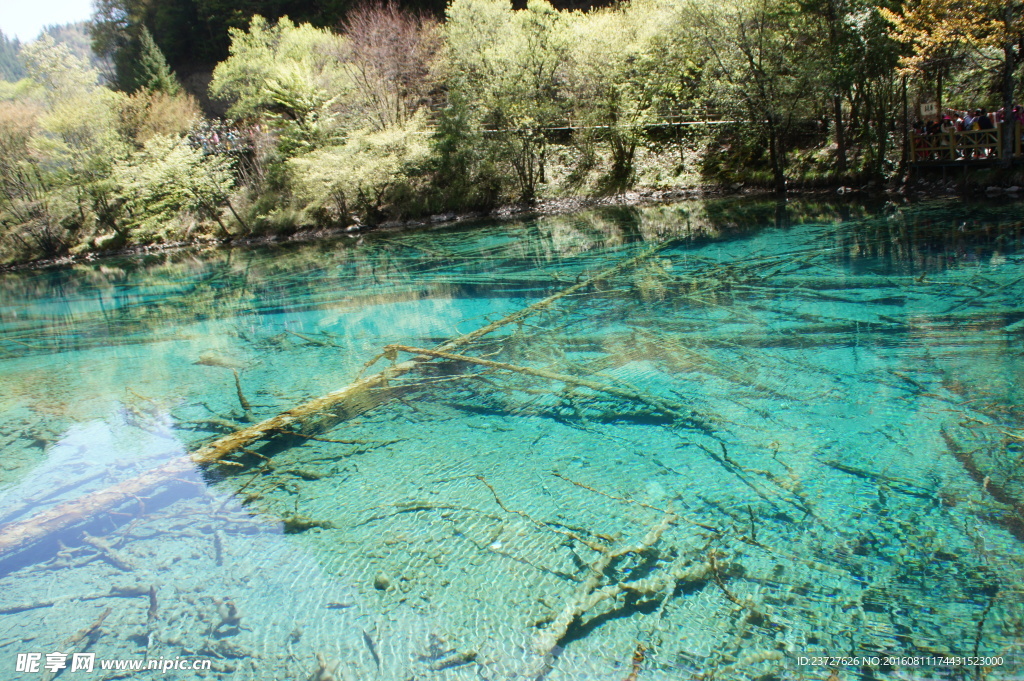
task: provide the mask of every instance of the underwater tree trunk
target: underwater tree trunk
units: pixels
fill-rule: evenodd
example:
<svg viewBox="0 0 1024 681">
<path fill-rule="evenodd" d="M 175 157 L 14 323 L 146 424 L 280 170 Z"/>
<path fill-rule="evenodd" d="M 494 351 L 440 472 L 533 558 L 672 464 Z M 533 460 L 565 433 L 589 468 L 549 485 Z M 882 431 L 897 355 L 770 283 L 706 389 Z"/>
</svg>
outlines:
<svg viewBox="0 0 1024 681">
<path fill-rule="evenodd" d="M 587 388 L 625 399 L 646 404 L 666 414 L 678 417 L 695 427 L 710 430 L 709 426 L 700 420 L 696 413 L 684 404 L 629 388 L 612 385 L 581 377 L 574 376 L 537 368 L 516 365 L 446 352 L 394 344 L 386 348 L 421 356 L 434 357 L 476 364 L 485 367 L 544 378 L 555 381 Z"/>
</svg>

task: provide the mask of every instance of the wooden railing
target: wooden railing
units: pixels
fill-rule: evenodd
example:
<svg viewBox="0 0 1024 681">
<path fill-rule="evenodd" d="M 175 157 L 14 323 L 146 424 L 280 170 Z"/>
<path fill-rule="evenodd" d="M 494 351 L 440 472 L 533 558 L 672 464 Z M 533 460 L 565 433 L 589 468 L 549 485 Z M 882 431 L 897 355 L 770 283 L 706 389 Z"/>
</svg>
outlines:
<svg viewBox="0 0 1024 681">
<path fill-rule="evenodd" d="M 989 130 L 958 131 L 930 134 L 913 133 L 911 139 L 911 161 L 917 163 L 933 161 L 964 161 L 1002 158 L 1004 134 L 1012 134 L 1014 138 L 1011 154 L 1016 158 L 1022 156 L 1021 130 L 1014 131 L 1014 126 L 1003 123 Z"/>
</svg>

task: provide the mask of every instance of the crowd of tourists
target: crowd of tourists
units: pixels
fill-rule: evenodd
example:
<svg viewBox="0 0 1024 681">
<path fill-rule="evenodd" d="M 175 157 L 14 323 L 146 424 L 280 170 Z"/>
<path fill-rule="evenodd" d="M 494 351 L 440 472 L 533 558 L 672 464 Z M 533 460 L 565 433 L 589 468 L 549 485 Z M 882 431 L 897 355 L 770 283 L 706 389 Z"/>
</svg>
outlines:
<svg viewBox="0 0 1024 681">
<path fill-rule="evenodd" d="M 260 132 L 258 125 L 251 129 L 247 129 L 230 126 L 222 122 L 204 120 L 190 131 L 188 138 L 189 143 L 193 148 L 202 150 L 204 154 L 224 154 L 239 153 L 253 148 L 253 135 Z"/>
<path fill-rule="evenodd" d="M 1018 132 L 1024 131 L 1024 106 L 1014 106 L 1008 117 L 1004 107 L 994 111 L 987 111 L 981 108 L 964 111 L 948 109 L 942 117 L 925 122 L 918 120 L 913 124 L 915 145 L 915 160 L 925 160 L 943 158 L 965 159 L 996 157 L 999 151 L 991 144 L 991 138 L 985 135 L 985 131 L 993 131 L 1006 122 L 1014 123 Z M 952 136 L 948 133 L 959 133 Z"/>
</svg>

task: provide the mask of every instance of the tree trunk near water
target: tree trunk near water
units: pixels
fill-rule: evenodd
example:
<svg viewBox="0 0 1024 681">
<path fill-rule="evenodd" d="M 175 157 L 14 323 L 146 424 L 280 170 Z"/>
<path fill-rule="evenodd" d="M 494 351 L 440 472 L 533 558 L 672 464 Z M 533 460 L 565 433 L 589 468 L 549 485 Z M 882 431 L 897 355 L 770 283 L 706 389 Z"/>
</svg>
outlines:
<svg viewBox="0 0 1024 681">
<path fill-rule="evenodd" d="M 786 193 L 786 181 L 784 169 L 784 161 L 782 157 L 784 153 L 782 149 L 776 122 L 771 114 L 767 120 L 767 125 L 770 159 L 770 163 L 773 175 L 773 180 L 774 188 L 777 193 Z"/>
<path fill-rule="evenodd" d="M 847 168 L 846 149 L 846 145 L 843 116 L 842 115 L 842 100 L 840 94 L 833 95 L 833 102 L 835 121 L 835 132 L 837 148 L 837 153 L 836 170 L 839 175 L 845 175 Z"/>
<path fill-rule="evenodd" d="M 1015 138 L 1018 133 L 1016 117 L 1013 113 L 1015 86 L 1016 55 L 1014 42 L 1009 40 L 1003 45 L 1004 57 L 1004 67 L 1002 77 L 1002 87 L 1004 118 L 1002 125 L 1002 147 L 1000 151 L 1000 166 L 1007 169 L 1011 165 Z M 1013 4 L 1008 2 L 1004 12 L 1004 21 L 1008 29 L 1013 21 Z"/>
<path fill-rule="evenodd" d="M 901 160 L 898 172 L 899 177 L 904 176 L 910 156 L 910 137 L 909 133 L 910 127 L 908 116 L 907 87 L 907 77 L 903 75 L 901 84 L 902 124 L 901 122 L 902 134 L 902 145 Z"/>
<path fill-rule="evenodd" d="M 225 198 L 225 203 L 228 208 L 232 214 L 238 222 L 245 230 L 247 234 L 251 234 L 251 229 L 247 223 L 239 216 L 231 202 L 228 198 Z"/>
</svg>

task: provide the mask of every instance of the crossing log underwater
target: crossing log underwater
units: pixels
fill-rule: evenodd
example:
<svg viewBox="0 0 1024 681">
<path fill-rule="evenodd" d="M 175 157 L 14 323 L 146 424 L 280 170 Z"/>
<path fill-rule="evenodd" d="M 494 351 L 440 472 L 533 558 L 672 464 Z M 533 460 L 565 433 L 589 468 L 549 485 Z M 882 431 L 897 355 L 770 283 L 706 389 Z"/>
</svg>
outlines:
<svg viewBox="0 0 1024 681">
<path fill-rule="evenodd" d="M 56 534 L 86 523 L 100 515 L 131 503 L 182 477 L 194 474 L 196 468 L 213 465 L 257 441 L 288 434 L 299 435 L 309 432 L 318 432 L 365 412 L 388 399 L 395 392 L 389 388 L 389 381 L 413 370 L 421 363 L 433 360 L 433 356 L 419 355 L 409 360 L 394 364 L 376 373 L 241 430 L 225 435 L 185 456 L 179 457 L 133 478 L 65 502 L 32 517 L 0 527 L 0 559 L 6 558 Z M 433 352 L 451 353 L 505 326 L 522 320 L 550 306 L 554 303 L 615 275 L 658 253 L 675 242 L 667 241 L 601 271 L 548 297 L 470 332 L 449 340 L 435 348 Z M 395 351 L 387 349 L 375 359 L 391 356 Z"/>
<path fill-rule="evenodd" d="M 590 389 L 648 405 L 662 412 L 700 429 L 708 431 L 712 429 L 709 424 L 700 419 L 696 412 L 679 402 L 657 396 L 630 388 L 613 385 L 589 379 L 542 369 L 516 365 L 447 352 L 394 344 L 385 347 L 398 351 L 423 356 L 434 357 L 474 364 L 490 368 L 538 377 Z"/>
</svg>

